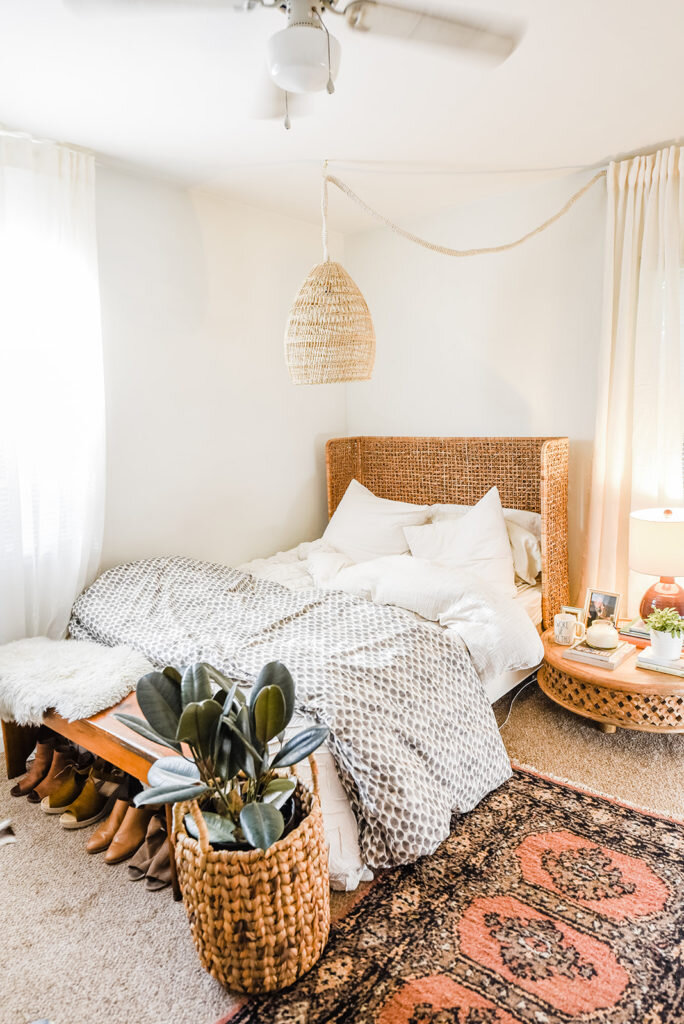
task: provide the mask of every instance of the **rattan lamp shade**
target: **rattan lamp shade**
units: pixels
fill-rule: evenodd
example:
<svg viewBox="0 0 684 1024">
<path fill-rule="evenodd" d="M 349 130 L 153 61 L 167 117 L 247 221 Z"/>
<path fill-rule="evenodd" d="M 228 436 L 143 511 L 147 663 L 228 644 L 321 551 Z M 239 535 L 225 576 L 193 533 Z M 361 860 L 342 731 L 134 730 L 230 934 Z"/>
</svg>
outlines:
<svg viewBox="0 0 684 1024">
<path fill-rule="evenodd" d="M 371 378 L 375 356 L 375 334 L 368 306 L 354 281 L 338 262 L 326 261 L 313 267 L 294 301 L 285 331 L 285 356 L 291 379 L 296 384 L 318 384 L 367 380 Z"/>
</svg>

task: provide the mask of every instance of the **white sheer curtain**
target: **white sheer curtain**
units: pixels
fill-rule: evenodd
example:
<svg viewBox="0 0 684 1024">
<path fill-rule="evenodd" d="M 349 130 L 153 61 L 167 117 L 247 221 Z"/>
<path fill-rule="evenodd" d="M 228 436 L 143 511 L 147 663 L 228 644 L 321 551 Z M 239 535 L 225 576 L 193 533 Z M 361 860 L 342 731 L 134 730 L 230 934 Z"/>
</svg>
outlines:
<svg viewBox="0 0 684 1024">
<path fill-rule="evenodd" d="M 94 165 L 92 157 L 58 145 L 0 134 L 0 643 L 30 635 L 63 636 L 72 602 L 97 569 L 102 539 L 104 488 L 104 400 L 101 333 L 94 212 Z"/>
<path fill-rule="evenodd" d="M 599 386 L 591 497 L 582 587 L 593 586 L 622 593 L 634 614 L 647 578 L 629 579 L 629 514 L 633 509 L 682 503 L 682 441 L 684 434 L 684 412 L 681 399 L 680 275 L 684 237 L 684 150 L 674 146 L 651 155 L 610 164 L 607 176 L 608 212 L 607 221 L 603 339 L 599 367 Z"/>
</svg>

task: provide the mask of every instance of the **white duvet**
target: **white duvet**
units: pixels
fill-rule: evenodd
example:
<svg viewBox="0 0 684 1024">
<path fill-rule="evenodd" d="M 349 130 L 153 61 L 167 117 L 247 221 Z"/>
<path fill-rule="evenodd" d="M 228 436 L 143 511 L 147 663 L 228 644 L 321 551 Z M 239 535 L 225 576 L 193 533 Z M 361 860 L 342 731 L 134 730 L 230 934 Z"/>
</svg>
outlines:
<svg viewBox="0 0 684 1024">
<path fill-rule="evenodd" d="M 274 581 L 293 590 L 313 588 L 336 589 L 367 598 L 375 603 L 397 605 L 463 638 L 483 685 L 507 672 L 534 669 L 542 661 L 543 647 L 533 620 L 532 609 L 519 600 L 513 600 L 470 574 L 461 573 L 409 555 L 394 555 L 354 564 L 322 540 L 300 544 L 295 548 L 268 558 L 254 560 L 237 567 L 256 576 Z M 356 821 L 338 776 L 333 758 L 326 747 L 316 754 L 330 868 L 332 888 L 352 890 L 372 875 L 361 859 Z M 302 727 L 302 720 L 296 717 L 289 728 L 294 733 Z M 301 765 L 305 778 L 309 766 Z"/>
</svg>

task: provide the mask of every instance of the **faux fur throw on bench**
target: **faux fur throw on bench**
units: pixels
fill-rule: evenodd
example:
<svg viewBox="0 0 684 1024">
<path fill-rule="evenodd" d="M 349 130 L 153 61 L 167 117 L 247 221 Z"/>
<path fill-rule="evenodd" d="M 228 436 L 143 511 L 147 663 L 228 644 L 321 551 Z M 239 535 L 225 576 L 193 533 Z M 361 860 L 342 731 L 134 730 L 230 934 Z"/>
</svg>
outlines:
<svg viewBox="0 0 684 1024">
<path fill-rule="evenodd" d="M 117 703 L 135 689 L 138 679 L 152 669 L 150 662 L 139 653 L 126 646 L 106 647 L 94 642 L 70 640 L 55 641 L 42 636 L 13 642 L 0 647 L 0 717 L 7 721 L 14 721 L 21 725 L 40 724 L 46 711 L 52 707 L 64 718 L 71 721 L 87 718 Z"/>
</svg>

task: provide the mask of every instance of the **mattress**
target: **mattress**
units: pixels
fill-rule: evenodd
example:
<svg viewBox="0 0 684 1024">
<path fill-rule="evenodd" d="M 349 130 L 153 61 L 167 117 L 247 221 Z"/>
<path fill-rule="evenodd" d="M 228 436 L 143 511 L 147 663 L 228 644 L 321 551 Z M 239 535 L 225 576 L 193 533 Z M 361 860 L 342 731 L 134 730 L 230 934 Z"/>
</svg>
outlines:
<svg viewBox="0 0 684 1024">
<path fill-rule="evenodd" d="M 315 753 L 326 839 L 329 849 L 329 869 L 332 888 L 340 890 L 355 890 L 361 881 L 372 879 L 373 873 L 364 865 L 359 848 L 357 824 L 347 796 L 340 781 L 332 754 L 325 746 Z M 293 590 L 313 588 L 314 582 L 307 569 L 307 558 L 318 551 L 332 550 L 323 540 L 303 543 L 292 549 L 245 563 L 238 568 L 255 576 L 273 581 Z M 507 693 L 531 673 L 527 670 L 520 670 L 481 680 L 491 704 Z M 541 582 L 534 586 L 521 582 L 517 587 L 516 601 L 520 602 L 535 626 L 540 626 L 542 617 Z M 309 723 L 301 716 L 295 715 L 286 733 L 288 737 L 299 731 Z M 306 762 L 297 766 L 297 772 L 307 784 L 311 778 L 310 768 Z"/>
</svg>

